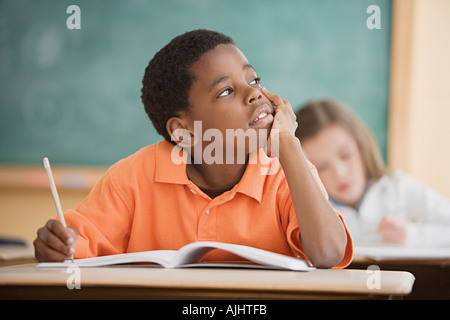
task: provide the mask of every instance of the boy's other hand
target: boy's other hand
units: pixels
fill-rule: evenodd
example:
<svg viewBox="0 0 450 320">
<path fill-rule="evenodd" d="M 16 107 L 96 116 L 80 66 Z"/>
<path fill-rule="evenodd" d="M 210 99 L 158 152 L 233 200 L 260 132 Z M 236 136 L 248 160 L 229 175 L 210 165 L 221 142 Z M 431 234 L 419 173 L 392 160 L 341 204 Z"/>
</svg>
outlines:
<svg viewBox="0 0 450 320">
<path fill-rule="evenodd" d="M 35 250 L 35 256 L 38 261 L 43 262 L 63 262 L 63 261 L 71 258 L 75 251 L 75 246 L 79 234 L 76 228 L 72 227 L 63 228 L 65 227 L 57 220 L 51 219 L 45 225 L 37 231 L 37 237 L 33 243 Z"/>
</svg>

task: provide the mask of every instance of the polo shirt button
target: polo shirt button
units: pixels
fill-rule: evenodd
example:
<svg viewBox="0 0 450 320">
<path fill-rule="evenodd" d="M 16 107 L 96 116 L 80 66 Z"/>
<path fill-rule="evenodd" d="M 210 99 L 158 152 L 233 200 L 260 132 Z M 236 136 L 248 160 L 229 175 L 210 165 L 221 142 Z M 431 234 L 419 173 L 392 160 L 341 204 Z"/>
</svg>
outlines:
<svg viewBox="0 0 450 320">
<path fill-rule="evenodd" d="M 208 210 L 210 209 L 206 210 L 206 214 L 209 215 L 210 214 L 210 210 Z"/>
</svg>

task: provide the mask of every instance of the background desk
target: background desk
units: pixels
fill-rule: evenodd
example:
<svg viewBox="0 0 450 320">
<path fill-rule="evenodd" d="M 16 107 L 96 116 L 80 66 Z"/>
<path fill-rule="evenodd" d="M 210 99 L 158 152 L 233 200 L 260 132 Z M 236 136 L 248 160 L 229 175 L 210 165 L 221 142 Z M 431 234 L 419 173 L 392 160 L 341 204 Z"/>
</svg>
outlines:
<svg viewBox="0 0 450 320">
<path fill-rule="evenodd" d="M 377 261 L 361 256 L 356 255 L 349 267 L 353 269 L 362 269 L 366 270 L 370 265 L 376 265 L 382 270 L 400 270 L 412 273 L 416 279 L 414 285 L 414 289 L 410 295 L 403 297 L 406 299 L 450 299 L 450 259 L 434 260 L 395 260 Z"/>
<path fill-rule="evenodd" d="M 216 268 L 166 269 L 155 267 L 121 266 L 98 268 L 81 268 L 81 289 L 68 289 L 66 283 L 71 273 L 67 273 L 65 268 L 35 268 L 35 264 L 0 267 L 0 299 L 169 299 L 297 299 L 301 298 L 314 299 L 341 298 L 345 299 L 401 297 L 410 293 L 414 282 L 414 276 L 408 272 L 392 271 L 384 271 L 380 273 L 381 285 L 380 289 L 371 289 L 366 285 L 370 274 L 365 270 L 330 270 L 320 269 L 308 272 L 247 269 L 222 269 Z"/>
</svg>

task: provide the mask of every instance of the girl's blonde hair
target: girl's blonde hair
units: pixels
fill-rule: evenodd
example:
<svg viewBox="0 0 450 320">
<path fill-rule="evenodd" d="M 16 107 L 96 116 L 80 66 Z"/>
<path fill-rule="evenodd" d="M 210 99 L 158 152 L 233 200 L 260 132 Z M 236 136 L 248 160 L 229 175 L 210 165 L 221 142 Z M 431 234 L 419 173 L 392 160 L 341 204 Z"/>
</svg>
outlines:
<svg viewBox="0 0 450 320">
<path fill-rule="evenodd" d="M 301 142 L 316 135 L 325 127 L 331 125 L 339 125 L 348 131 L 350 135 L 354 138 L 357 144 L 366 173 L 369 179 L 377 180 L 383 176 L 386 172 L 383 160 L 379 149 L 375 139 L 372 133 L 369 129 L 355 113 L 348 107 L 342 103 L 334 100 L 327 99 L 313 101 L 302 107 L 297 113 L 297 120 L 299 124 L 295 134 L 299 138 Z"/>
</svg>

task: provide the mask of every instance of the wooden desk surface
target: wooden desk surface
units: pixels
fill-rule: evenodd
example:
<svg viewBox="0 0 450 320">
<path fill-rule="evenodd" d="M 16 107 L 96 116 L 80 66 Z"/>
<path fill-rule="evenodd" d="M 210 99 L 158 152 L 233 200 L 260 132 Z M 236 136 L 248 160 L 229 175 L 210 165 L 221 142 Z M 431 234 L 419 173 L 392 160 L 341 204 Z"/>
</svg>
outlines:
<svg viewBox="0 0 450 320">
<path fill-rule="evenodd" d="M 366 270 L 330 270 L 320 269 L 308 272 L 301 272 L 270 270 L 202 268 L 171 269 L 143 266 L 121 266 L 97 268 L 80 268 L 81 289 L 67 289 L 67 280 L 73 273 L 67 273 L 67 268 L 36 268 L 35 264 L 0 267 L 0 299 L 130 299 L 237 299 L 295 299 L 306 298 L 310 299 L 323 298 L 382 298 L 407 295 L 411 292 L 415 277 L 410 272 L 394 271 L 379 271 L 380 287 L 371 289 L 368 283 L 374 275 Z"/>
</svg>

